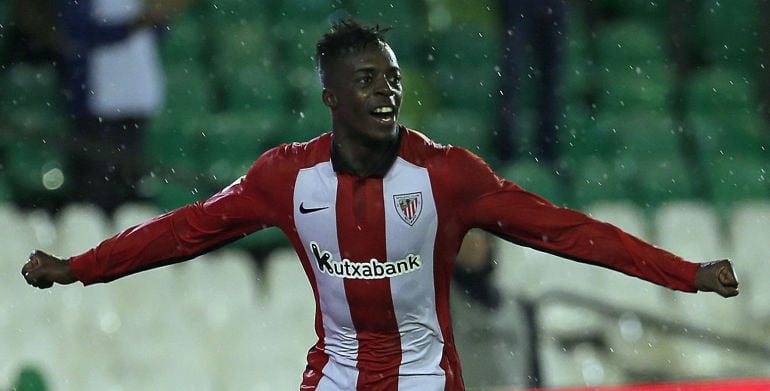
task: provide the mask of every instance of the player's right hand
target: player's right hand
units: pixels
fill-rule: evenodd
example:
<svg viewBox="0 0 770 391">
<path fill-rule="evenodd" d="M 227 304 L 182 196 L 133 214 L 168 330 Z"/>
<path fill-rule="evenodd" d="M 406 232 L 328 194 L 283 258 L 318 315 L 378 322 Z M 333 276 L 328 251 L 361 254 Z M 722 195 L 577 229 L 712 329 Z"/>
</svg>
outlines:
<svg viewBox="0 0 770 391">
<path fill-rule="evenodd" d="M 40 289 L 49 288 L 55 283 L 64 284 L 74 283 L 77 279 L 71 269 L 68 261 L 53 256 L 39 250 L 35 250 L 30 256 L 28 260 L 23 266 L 21 272 L 27 283 Z"/>
</svg>

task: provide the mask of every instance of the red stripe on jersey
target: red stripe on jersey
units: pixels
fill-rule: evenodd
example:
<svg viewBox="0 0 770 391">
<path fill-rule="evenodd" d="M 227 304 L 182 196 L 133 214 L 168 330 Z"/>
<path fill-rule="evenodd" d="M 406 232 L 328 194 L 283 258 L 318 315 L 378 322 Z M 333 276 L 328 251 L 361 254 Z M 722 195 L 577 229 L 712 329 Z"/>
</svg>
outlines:
<svg viewBox="0 0 770 391">
<path fill-rule="evenodd" d="M 357 361 L 358 371 L 357 390 L 397 390 L 399 369 L 401 362 L 401 341 L 392 301 L 389 279 L 349 279 L 344 280 L 346 295 L 351 311 L 351 319 L 356 329 L 359 346 Z M 339 174 L 337 193 L 337 227 L 341 257 L 357 263 L 369 262 L 373 257 L 381 262 L 386 260 L 386 245 L 382 178 L 357 178 L 344 174 Z"/>
<path fill-rule="evenodd" d="M 320 302 L 317 282 L 309 260 L 304 252 L 298 252 L 302 266 L 310 282 L 314 296 L 316 305 L 315 314 L 315 329 L 318 340 L 314 346 L 309 351 L 307 357 L 307 366 L 304 372 L 300 390 L 315 390 L 323 376 L 323 369 L 329 360 L 329 356 L 325 351 L 325 342 L 324 344 L 325 333 L 323 325 L 323 319 L 320 306 Z M 292 242 L 301 243 L 295 231 L 291 237 Z M 301 247 L 295 244 L 295 248 Z"/>
</svg>

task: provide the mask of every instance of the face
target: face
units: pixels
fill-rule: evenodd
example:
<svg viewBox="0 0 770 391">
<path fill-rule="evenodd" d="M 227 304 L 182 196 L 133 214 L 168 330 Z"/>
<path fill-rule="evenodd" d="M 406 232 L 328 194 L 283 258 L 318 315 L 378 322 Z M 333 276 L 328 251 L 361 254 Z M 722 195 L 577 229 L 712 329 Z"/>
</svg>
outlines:
<svg viewBox="0 0 770 391">
<path fill-rule="evenodd" d="M 381 45 L 370 45 L 362 50 L 353 52 L 340 58 L 329 65 L 327 80 L 323 95 L 324 102 L 332 111 L 334 132 L 344 137 L 356 137 L 363 142 L 381 142 L 393 140 L 398 136 L 397 122 L 402 96 L 401 78 L 400 71 L 395 55 L 387 44 Z"/>
</svg>

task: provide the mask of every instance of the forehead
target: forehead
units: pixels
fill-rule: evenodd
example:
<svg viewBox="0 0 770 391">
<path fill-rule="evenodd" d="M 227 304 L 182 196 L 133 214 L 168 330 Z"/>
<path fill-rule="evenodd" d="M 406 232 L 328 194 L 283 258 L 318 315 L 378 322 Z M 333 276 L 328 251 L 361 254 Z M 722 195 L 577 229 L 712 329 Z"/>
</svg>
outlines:
<svg viewBox="0 0 770 391">
<path fill-rule="evenodd" d="M 361 50 L 355 50 L 340 58 L 334 65 L 340 68 L 346 72 L 355 72 L 359 70 L 371 68 L 377 69 L 380 68 L 388 69 L 393 68 L 398 68 L 398 63 L 395 54 L 389 45 L 384 43 L 379 45 L 369 45 Z"/>
</svg>

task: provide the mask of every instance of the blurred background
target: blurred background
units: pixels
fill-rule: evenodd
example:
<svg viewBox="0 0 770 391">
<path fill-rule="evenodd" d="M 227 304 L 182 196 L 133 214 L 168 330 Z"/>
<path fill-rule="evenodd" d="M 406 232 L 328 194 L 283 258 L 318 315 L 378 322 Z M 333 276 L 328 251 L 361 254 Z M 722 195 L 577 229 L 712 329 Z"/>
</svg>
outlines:
<svg viewBox="0 0 770 391">
<path fill-rule="evenodd" d="M 280 231 L 267 229 L 198 260 L 92 287 L 66 286 L 40 291 L 27 287 L 18 271 L 32 249 L 39 248 L 67 257 L 87 250 L 104 238 L 155 215 L 211 195 L 245 173 L 253 160 L 277 143 L 307 140 L 331 129 L 315 67 L 315 43 L 333 21 L 347 17 L 394 28 L 386 34 L 402 67 L 404 95 L 400 121 L 441 143 L 463 146 L 487 160 L 500 175 L 563 206 L 577 208 L 694 261 L 733 258 L 741 284 L 741 295 L 733 299 L 675 293 L 617 273 L 572 262 L 486 237 L 468 245 L 487 262 L 481 277 L 460 277 L 453 300 L 458 343 L 469 389 L 588 386 L 659 381 L 770 376 L 770 254 L 770 142 L 770 72 L 770 0 L 660 0 L 510 1 L 434 0 L 404 1 L 276 0 L 109 1 L 3 0 L 0 4 L 0 366 L 0 389 L 103 390 L 174 389 L 289 390 L 299 385 L 307 349 L 314 343 L 312 294 L 297 260 Z"/>
</svg>

